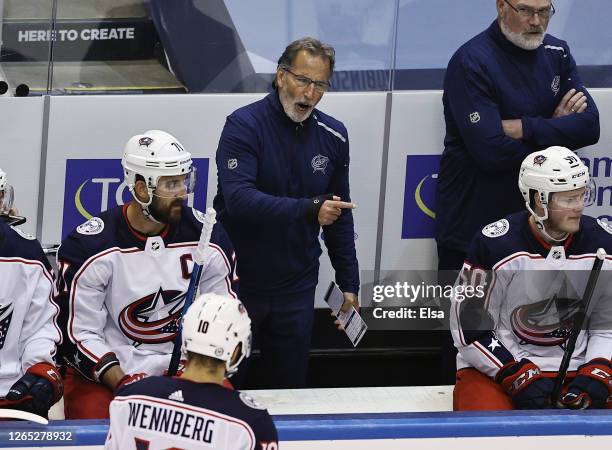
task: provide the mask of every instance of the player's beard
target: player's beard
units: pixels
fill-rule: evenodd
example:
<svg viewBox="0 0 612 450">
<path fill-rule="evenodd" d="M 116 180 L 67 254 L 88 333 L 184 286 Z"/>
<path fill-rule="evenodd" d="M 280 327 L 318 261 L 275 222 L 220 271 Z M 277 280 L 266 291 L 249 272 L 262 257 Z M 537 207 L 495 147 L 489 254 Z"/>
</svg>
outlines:
<svg viewBox="0 0 612 450">
<path fill-rule="evenodd" d="M 505 37 L 513 44 L 522 49 L 530 51 L 535 50 L 542 44 L 545 36 L 545 27 L 538 27 L 529 31 L 540 33 L 536 35 L 530 35 L 527 33 L 516 33 L 511 31 L 505 24 L 503 20 L 500 20 L 500 28 Z"/>
<path fill-rule="evenodd" d="M 185 201 L 183 198 L 176 198 L 168 204 L 168 199 L 163 199 L 154 195 L 151 203 L 149 206 L 149 213 L 159 222 L 172 225 L 175 225 L 179 223 L 182 217 L 182 206 Z M 174 207 L 179 205 L 179 208 Z"/>
</svg>

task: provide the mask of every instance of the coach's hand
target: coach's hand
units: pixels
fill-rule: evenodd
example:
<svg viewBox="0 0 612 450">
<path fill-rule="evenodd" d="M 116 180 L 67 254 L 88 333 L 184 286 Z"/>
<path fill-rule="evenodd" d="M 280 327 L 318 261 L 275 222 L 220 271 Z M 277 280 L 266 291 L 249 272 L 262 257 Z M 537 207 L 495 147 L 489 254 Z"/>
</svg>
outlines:
<svg viewBox="0 0 612 450">
<path fill-rule="evenodd" d="M 318 212 L 318 218 L 319 224 L 323 226 L 332 224 L 339 218 L 341 214 L 343 209 L 355 209 L 356 205 L 353 203 L 341 201 L 341 198 L 337 196 L 333 196 L 331 200 L 325 200 Z"/>
<path fill-rule="evenodd" d="M 553 116 L 554 118 L 566 116 L 575 113 L 583 113 L 587 108 L 587 98 L 583 92 L 577 91 L 574 89 L 570 89 L 564 96 L 555 110 Z"/>
<path fill-rule="evenodd" d="M 344 298 L 344 302 L 341 308 L 342 311 L 345 312 L 349 311 L 352 305 L 359 313 L 360 307 L 357 294 L 349 292 L 344 292 L 343 294 Z M 341 324 L 339 320 L 335 320 L 335 324 L 338 330 L 343 330 L 343 326 Z M 332 311 L 332 316 L 334 315 Z"/>
<path fill-rule="evenodd" d="M 567 393 L 561 398 L 559 406 L 571 409 L 605 408 L 608 397 L 612 395 L 612 365 L 610 361 L 604 358 L 597 358 L 579 367 L 576 378 L 569 384 Z"/>
<path fill-rule="evenodd" d="M 542 409 L 550 406 L 550 397 L 553 391 L 554 383 L 551 379 L 543 376 L 539 367 L 526 358 L 520 361 L 507 364 L 501 368 L 495 380 L 501 384 L 504 389 L 511 397 L 517 409 Z"/>
</svg>

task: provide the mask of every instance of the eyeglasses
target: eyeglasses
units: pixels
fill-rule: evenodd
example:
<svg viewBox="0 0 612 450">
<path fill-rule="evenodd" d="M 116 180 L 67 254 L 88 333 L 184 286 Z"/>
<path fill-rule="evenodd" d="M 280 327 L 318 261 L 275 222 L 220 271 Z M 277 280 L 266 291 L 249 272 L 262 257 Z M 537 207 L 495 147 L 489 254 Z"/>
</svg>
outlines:
<svg viewBox="0 0 612 450">
<path fill-rule="evenodd" d="M 289 73 L 293 76 L 295 83 L 298 87 L 307 88 L 311 84 L 313 84 L 316 91 L 320 93 L 323 93 L 327 91 L 331 88 L 331 83 L 327 81 L 316 81 L 302 75 L 296 74 L 289 69 L 284 67 L 280 68 Z"/>
<path fill-rule="evenodd" d="M 546 19 L 550 19 L 554 15 L 556 11 L 552 3 L 551 3 L 549 7 L 537 10 L 526 6 L 520 6 L 516 7 L 511 4 L 508 0 L 504 0 L 511 8 L 521 16 L 525 18 L 533 18 L 536 14 L 541 18 Z"/>
</svg>

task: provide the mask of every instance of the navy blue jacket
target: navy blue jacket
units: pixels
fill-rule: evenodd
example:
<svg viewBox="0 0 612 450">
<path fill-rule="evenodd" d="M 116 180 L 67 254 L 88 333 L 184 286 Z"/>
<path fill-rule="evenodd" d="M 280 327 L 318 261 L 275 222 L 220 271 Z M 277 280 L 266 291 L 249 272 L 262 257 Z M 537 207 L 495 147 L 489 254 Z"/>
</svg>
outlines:
<svg viewBox="0 0 612 450">
<path fill-rule="evenodd" d="M 291 294 L 317 286 L 320 249 L 319 238 L 320 228 L 317 218 L 312 212 L 312 197 L 333 193 L 345 201 L 350 201 L 349 182 L 349 143 L 346 129 L 342 123 L 315 109 L 308 119 L 298 125 L 286 115 L 278 98 L 278 93 L 274 91 L 261 100 L 236 110 L 228 117 L 222 133 L 216 155 L 218 186 L 214 206 L 234 245 L 237 257 L 237 270 L 242 293 L 263 294 Z M 336 280 L 342 290 L 357 293 L 360 284 L 354 241 L 354 229 L 352 212 L 346 208 L 334 224 L 323 227 L 325 241 L 336 276 Z"/>
<path fill-rule="evenodd" d="M 489 28 L 463 45 L 450 60 L 445 77 L 443 102 L 446 125 L 445 147 L 439 173 L 436 203 L 438 244 L 465 252 L 473 235 L 486 224 L 524 208 L 524 202 L 517 186 L 518 174 L 521 162 L 528 154 L 553 145 L 564 146 L 574 150 L 597 142 L 599 138 L 599 114 L 595 104 L 582 83 L 566 42 L 547 35 L 539 48 L 531 52 L 521 49 L 505 39 L 496 20 Z M 572 88 L 585 92 L 589 108 L 584 113 L 551 118 L 562 97 Z M 520 141 L 504 135 L 501 120 L 521 119 L 524 137 Z"/>
</svg>

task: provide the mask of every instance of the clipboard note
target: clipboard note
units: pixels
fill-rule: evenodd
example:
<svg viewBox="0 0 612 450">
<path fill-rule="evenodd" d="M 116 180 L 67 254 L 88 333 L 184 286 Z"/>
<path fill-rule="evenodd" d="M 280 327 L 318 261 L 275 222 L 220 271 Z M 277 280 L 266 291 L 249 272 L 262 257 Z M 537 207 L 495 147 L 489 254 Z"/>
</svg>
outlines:
<svg viewBox="0 0 612 450">
<path fill-rule="evenodd" d="M 331 309 L 333 313 L 337 318 L 343 327 L 346 334 L 352 343 L 354 347 L 356 347 L 367 331 L 367 326 L 357 311 L 353 306 L 346 312 L 342 311 L 341 308 L 344 302 L 344 296 L 342 292 L 332 280 L 328 289 L 324 299 Z"/>
</svg>

